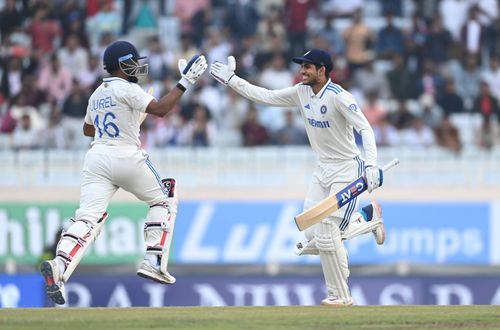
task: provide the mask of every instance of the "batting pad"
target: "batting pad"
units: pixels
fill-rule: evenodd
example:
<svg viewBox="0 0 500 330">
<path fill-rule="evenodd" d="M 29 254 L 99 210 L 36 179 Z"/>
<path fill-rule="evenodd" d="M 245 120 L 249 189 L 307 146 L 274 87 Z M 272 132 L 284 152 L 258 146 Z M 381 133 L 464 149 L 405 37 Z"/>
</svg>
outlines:
<svg viewBox="0 0 500 330">
<path fill-rule="evenodd" d="M 319 251 L 322 267 L 327 289 L 329 295 L 338 297 L 340 299 L 347 301 L 351 299 L 351 297 L 347 283 L 347 279 L 349 275 L 348 263 L 347 258 L 347 254 L 341 239 L 340 231 L 337 225 L 322 221 L 317 229 L 316 238 L 316 245 Z"/>
</svg>

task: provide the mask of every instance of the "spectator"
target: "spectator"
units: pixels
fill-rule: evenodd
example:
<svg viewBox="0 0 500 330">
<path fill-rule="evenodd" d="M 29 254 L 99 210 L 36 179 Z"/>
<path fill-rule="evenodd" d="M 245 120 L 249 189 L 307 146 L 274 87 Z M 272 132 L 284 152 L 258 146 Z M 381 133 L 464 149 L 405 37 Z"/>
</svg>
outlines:
<svg viewBox="0 0 500 330">
<path fill-rule="evenodd" d="M 60 123 L 60 114 L 55 105 L 49 113 L 48 123 L 46 127 L 41 131 L 41 136 L 42 146 L 47 149 L 62 149 L 66 147 L 65 135 L 64 130 Z"/>
<path fill-rule="evenodd" d="M 85 88 L 81 87 L 78 80 L 74 79 L 72 88 L 70 93 L 69 93 L 62 106 L 61 117 L 61 125 L 64 131 L 66 148 L 79 149 L 88 148 L 90 142 L 89 138 L 81 134 L 82 128 L 88 105 L 88 94 Z"/>
<path fill-rule="evenodd" d="M 400 54 L 404 54 L 404 39 L 402 31 L 394 25 L 393 20 L 393 14 L 389 12 L 385 13 L 386 19 L 386 26 L 379 31 L 377 40 L 376 49 L 378 57 L 382 59 L 388 59 L 392 58 L 395 53 Z"/>
<path fill-rule="evenodd" d="M 442 0 L 439 6 L 439 13 L 443 20 L 443 24 L 446 30 L 450 32 L 455 42 L 459 42 L 460 38 L 461 30 L 465 23 L 467 19 L 467 15 L 469 7 L 468 0 Z"/>
<path fill-rule="evenodd" d="M 54 49 L 54 45 L 59 43 L 62 32 L 58 23 L 58 22 L 50 17 L 50 9 L 47 5 L 43 4 L 36 9 L 32 22 L 28 28 L 28 32 L 31 36 L 33 51 L 38 52 L 44 55 L 48 55 L 52 53 Z"/>
<path fill-rule="evenodd" d="M 410 127 L 405 130 L 403 134 L 403 144 L 413 147 L 425 147 L 423 148 L 431 147 L 435 141 L 433 132 L 431 128 L 425 125 L 422 119 L 418 117 L 415 117 L 412 122 Z"/>
<path fill-rule="evenodd" d="M 445 87 L 443 93 L 439 95 L 437 100 L 437 104 L 442 108 L 445 115 L 448 116 L 454 113 L 462 113 L 465 111 L 463 99 L 461 97 L 456 91 L 455 83 L 453 79 L 448 79 L 445 83 Z"/>
<path fill-rule="evenodd" d="M 500 119 L 500 108 L 498 104 L 498 100 L 492 96 L 489 86 L 486 82 L 480 82 L 480 92 L 479 96 L 475 99 L 473 109 L 473 113 L 480 113 L 483 118 L 494 116 Z"/>
<path fill-rule="evenodd" d="M 262 20 L 259 21 L 257 28 L 257 46 L 259 53 L 268 54 L 275 52 L 285 52 L 288 46 L 287 41 L 287 32 L 281 18 L 281 13 L 279 7 L 275 6 L 270 6 L 266 12 Z"/>
<path fill-rule="evenodd" d="M 497 55 L 491 55 L 489 61 L 489 67 L 484 70 L 481 76 L 481 80 L 487 83 L 493 96 L 500 102 L 500 72 L 499 59 Z"/>
<path fill-rule="evenodd" d="M 440 108 L 436 106 L 435 101 L 433 96 L 427 94 L 423 94 L 420 98 L 420 102 L 421 112 L 420 116 L 425 126 L 432 128 L 430 129 L 434 129 L 440 124 L 442 117 L 442 112 Z"/>
<path fill-rule="evenodd" d="M 147 48 L 141 52 L 142 56 L 147 56 L 149 68 L 148 77 L 153 80 L 164 80 L 169 72 L 169 68 L 173 61 L 173 54 L 165 51 L 162 47 L 159 40 L 158 36 L 154 36 L 149 39 Z"/>
<path fill-rule="evenodd" d="M 268 66 L 261 73 L 259 82 L 261 86 L 270 89 L 280 89 L 288 87 L 293 85 L 293 80 L 294 78 L 292 72 L 288 69 L 286 65 L 286 61 L 284 55 L 280 53 L 274 53 L 270 62 Z"/>
<path fill-rule="evenodd" d="M 425 59 L 423 63 L 422 71 L 420 75 L 416 79 L 416 91 L 418 95 L 427 94 L 435 98 L 439 97 L 440 93 L 442 92 L 444 83 L 443 79 L 435 70 L 433 62 L 429 59 Z"/>
<path fill-rule="evenodd" d="M 101 66 L 99 66 L 101 61 L 94 55 L 90 55 L 89 60 L 88 67 L 79 73 L 77 78 L 80 85 L 88 91 L 92 91 L 97 87 L 94 85 L 98 84 L 103 76 L 103 71 Z"/>
<path fill-rule="evenodd" d="M 412 75 L 406 67 L 404 62 L 404 58 L 399 54 L 395 54 L 392 62 L 393 68 L 387 72 L 387 79 L 389 87 L 392 97 L 398 100 L 406 100 L 412 97 L 414 92 L 414 87 Z"/>
<path fill-rule="evenodd" d="M 38 81 L 38 88 L 42 91 L 47 93 L 47 102 L 55 102 L 61 105 L 72 88 L 72 75 L 69 69 L 61 64 L 56 54 L 53 54 L 49 62 L 45 64 L 40 73 Z"/>
<path fill-rule="evenodd" d="M 114 7 L 114 0 L 100 0 L 100 9 L 95 16 L 89 17 L 87 19 L 86 25 L 90 34 L 91 38 L 91 44 L 94 48 L 99 42 L 103 36 L 103 35 L 108 34 L 115 39 L 120 35 L 122 27 L 122 21 L 121 17 L 119 13 Z"/>
<path fill-rule="evenodd" d="M 398 100 L 398 106 L 395 112 L 390 112 L 387 118 L 389 123 L 394 126 L 397 130 L 401 130 L 409 128 L 413 124 L 415 116 L 411 113 L 409 111 L 406 105 L 406 101 Z"/>
<path fill-rule="evenodd" d="M 21 114 L 19 125 L 17 125 L 13 133 L 12 146 L 14 150 L 22 150 L 35 149 L 40 146 L 40 140 L 39 131 L 32 126 L 31 121 L 31 116 L 27 113 Z"/>
<path fill-rule="evenodd" d="M 455 66 L 454 70 L 452 70 L 452 75 L 454 79 L 457 89 L 458 94 L 463 98 L 464 102 L 465 110 L 470 111 L 472 107 L 474 99 L 479 95 L 479 89 L 481 78 L 481 71 L 478 65 L 477 61 L 477 57 L 473 55 L 470 55 L 465 58 L 465 62 L 463 66 L 459 65 Z"/>
<path fill-rule="evenodd" d="M 12 58 L 7 58 L 3 67 L 1 78 L 1 93 L 7 98 L 11 98 L 18 94 L 21 91 L 24 72 L 21 59 L 17 57 L 10 57 Z"/>
<path fill-rule="evenodd" d="M 193 118 L 187 122 L 180 133 L 183 138 L 183 144 L 185 145 L 197 147 L 204 147 L 213 146 L 216 139 L 217 130 L 214 122 L 210 119 L 210 114 L 207 108 L 201 105 L 196 105 L 193 114 Z"/>
<path fill-rule="evenodd" d="M 378 147 L 383 147 L 394 146 L 399 143 L 399 137 L 398 130 L 388 121 L 388 117 L 386 116 L 380 118 L 378 126 L 373 127 L 376 143 Z"/>
<path fill-rule="evenodd" d="M 308 16 L 312 13 L 318 13 L 318 0 L 285 0 L 285 24 L 288 35 L 289 47 L 289 54 L 300 54 L 305 52 L 307 35 L 307 26 L 306 24 Z"/>
<path fill-rule="evenodd" d="M 87 70 L 89 61 L 88 51 L 80 45 L 80 41 L 78 35 L 72 34 L 67 37 L 65 46 L 58 50 L 57 53 L 58 58 L 62 66 L 68 68 L 71 73 L 73 77 L 77 77 L 83 72 Z"/>
<path fill-rule="evenodd" d="M 489 55 L 493 55 L 498 56 L 500 55 L 500 17 L 497 17 L 492 23 L 486 27 L 484 32 L 485 36 L 485 44 Z"/>
<path fill-rule="evenodd" d="M 359 86 L 363 93 L 366 95 L 370 93 L 374 93 L 383 99 L 388 98 L 389 92 L 388 83 L 386 79 L 386 74 L 382 72 L 375 70 L 374 65 L 374 60 L 366 61 L 366 65 L 356 71 L 353 78 L 356 86 Z"/>
<path fill-rule="evenodd" d="M 426 37 L 425 44 L 426 56 L 434 62 L 438 66 L 446 62 L 449 58 L 449 52 L 451 47 L 453 43 L 453 40 L 450 32 L 444 29 L 442 22 L 441 16 L 435 16 L 432 21 L 430 26 L 430 30 Z"/>
<path fill-rule="evenodd" d="M 253 104 L 248 109 L 246 117 L 242 125 L 241 130 L 243 141 L 243 146 L 260 146 L 268 144 L 269 140 L 269 134 L 267 129 L 259 122 L 257 110 Z"/>
<path fill-rule="evenodd" d="M 440 124 L 435 128 L 435 133 L 436 141 L 437 145 L 444 148 L 452 151 L 455 153 L 459 153 L 462 147 L 460 139 L 459 132 L 457 128 L 451 121 L 448 115 L 445 115 L 442 120 Z"/>
<path fill-rule="evenodd" d="M 285 119 L 285 125 L 276 131 L 274 137 L 274 142 L 279 145 L 304 145 L 308 143 L 308 140 L 305 132 L 302 126 L 296 125 L 296 116 L 294 111 L 290 110 L 283 112 Z"/>
<path fill-rule="evenodd" d="M 326 50 L 335 57 L 340 55 L 344 55 L 345 51 L 345 45 L 344 40 L 340 31 L 336 27 L 334 21 L 334 13 L 326 13 L 324 20 L 324 26 L 321 27 L 317 33 L 317 36 L 322 39 L 325 43 L 327 47 L 325 47 L 317 44 L 317 48 L 321 48 Z"/>
<path fill-rule="evenodd" d="M 415 13 L 412 17 L 411 26 L 410 30 L 405 33 L 405 50 L 404 57 L 406 66 L 409 71 L 413 74 L 421 70 L 421 63 L 427 51 L 425 48 L 425 41 L 428 33 L 428 29 L 427 24 L 422 17 Z"/>
<path fill-rule="evenodd" d="M 353 72 L 359 68 L 363 67 L 366 63 L 374 58 L 373 52 L 371 49 L 375 40 L 375 36 L 373 32 L 362 20 L 362 10 L 360 9 L 355 12 L 353 19 L 353 24 L 348 27 L 344 30 L 343 35 L 346 45 L 346 57 L 350 68 Z"/>
<path fill-rule="evenodd" d="M 257 26 L 260 18 L 254 1 L 242 0 L 230 0 L 226 10 L 226 23 L 230 30 L 231 35 L 234 41 L 239 45 L 244 38 L 256 36 Z"/>
<path fill-rule="evenodd" d="M 6 0 L 3 8 L 0 14 L 0 31 L 1 43 L 4 44 L 6 39 L 8 35 L 14 31 L 22 26 L 24 18 L 16 6 L 16 0 Z"/>
<path fill-rule="evenodd" d="M 382 120 L 386 115 L 386 110 L 377 103 L 378 95 L 374 92 L 368 92 L 366 100 L 366 104 L 362 107 L 362 111 L 365 116 L 372 127 L 373 128 L 379 126 Z"/>
<path fill-rule="evenodd" d="M 211 6 L 211 0 L 188 0 L 190 1 L 182 0 L 174 0 L 174 11 L 175 17 L 180 18 L 181 30 L 181 34 L 191 34 L 191 24 L 193 16 L 199 11 Z"/>
<path fill-rule="evenodd" d="M 462 48 L 465 52 L 462 56 L 475 56 L 479 62 L 481 48 L 483 41 L 483 28 L 480 22 L 478 17 L 479 13 L 477 6 L 472 6 L 469 10 L 468 15 L 468 19 L 462 27 L 461 32 L 461 45 L 466 46 Z"/>
</svg>

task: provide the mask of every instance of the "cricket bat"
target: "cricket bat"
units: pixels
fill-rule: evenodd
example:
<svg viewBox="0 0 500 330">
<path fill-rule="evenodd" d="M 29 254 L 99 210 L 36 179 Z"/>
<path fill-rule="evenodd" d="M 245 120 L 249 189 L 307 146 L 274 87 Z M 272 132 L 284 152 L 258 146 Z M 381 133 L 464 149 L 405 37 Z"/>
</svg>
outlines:
<svg viewBox="0 0 500 330">
<path fill-rule="evenodd" d="M 295 217 L 296 224 L 299 230 L 302 231 L 319 222 L 324 219 L 362 193 L 367 189 L 367 184 L 363 175 L 335 194 L 324 199 L 317 204 L 301 213 Z M 399 163 L 399 159 L 396 158 L 381 168 L 384 173 L 385 172 Z"/>
</svg>

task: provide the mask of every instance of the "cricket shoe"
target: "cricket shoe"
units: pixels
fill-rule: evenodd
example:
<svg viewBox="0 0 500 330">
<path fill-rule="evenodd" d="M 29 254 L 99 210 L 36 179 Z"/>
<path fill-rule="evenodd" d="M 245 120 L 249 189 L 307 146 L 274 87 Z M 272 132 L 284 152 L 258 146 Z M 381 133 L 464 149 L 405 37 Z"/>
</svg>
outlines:
<svg viewBox="0 0 500 330">
<path fill-rule="evenodd" d="M 354 302 L 355 301 L 351 298 L 347 299 L 341 299 L 335 296 L 329 296 L 321 301 L 321 305 L 326 306 L 339 307 L 343 307 L 352 306 Z"/>
<path fill-rule="evenodd" d="M 382 211 L 380 206 L 377 202 L 373 201 L 371 202 L 373 209 L 373 214 L 371 222 L 372 221 L 380 221 L 380 225 L 375 228 L 372 232 L 378 245 L 382 245 L 385 241 L 386 238 L 385 227 L 382 216 Z"/>
<path fill-rule="evenodd" d="M 64 287 L 64 283 L 62 280 L 62 275 L 60 272 L 59 266 L 55 260 L 51 260 L 47 261 L 42 261 L 40 268 L 40 272 L 43 277 L 45 281 L 45 286 L 46 292 L 49 297 L 55 304 L 62 305 L 66 304 L 66 297 Z"/>
<path fill-rule="evenodd" d="M 168 272 L 166 273 L 161 272 L 158 268 L 153 266 L 146 260 L 144 260 L 137 271 L 137 275 L 163 284 L 173 284 L 176 282 L 176 278 L 169 274 Z"/>
</svg>

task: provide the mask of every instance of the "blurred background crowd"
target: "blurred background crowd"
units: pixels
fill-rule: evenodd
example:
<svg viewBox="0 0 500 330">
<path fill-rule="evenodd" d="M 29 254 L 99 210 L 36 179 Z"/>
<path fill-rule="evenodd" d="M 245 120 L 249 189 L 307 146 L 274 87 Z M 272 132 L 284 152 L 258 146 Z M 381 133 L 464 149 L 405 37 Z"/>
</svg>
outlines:
<svg viewBox="0 0 500 330">
<path fill-rule="evenodd" d="M 298 67 L 290 59 L 312 48 L 322 48 L 331 52 L 334 64 L 331 80 L 353 93 L 374 130 L 378 146 L 442 147 L 458 154 L 466 147 L 489 149 L 499 144 L 500 94 L 500 22 L 498 0 L 488 0 L 148 0 L 139 1 L 125 0 L 2 0 L 0 4 L 0 149 L 64 149 L 87 148 L 90 140 L 81 133 L 88 97 L 106 74 L 102 66 L 102 54 L 108 44 L 117 39 L 129 40 L 136 45 L 141 55 L 148 55 L 149 75 L 141 84 L 158 98 L 175 86 L 178 79 L 177 61 L 203 52 L 209 62 L 226 61 L 227 55 L 235 55 L 237 62 L 237 74 L 258 85 L 271 89 L 285 88 L 299 82 Z M 308 143 L 298 109 L 274 108 L 251 103 L 219 84 L 206 73 L 201 81 L 188 91 L 175 111 L 164 118 L 147 117 L 141 128 L 141 140 L 144 148 L 163 148 L 173 146 L 219 147 L 230 146 L 303 145 Z"/>
</svg>

